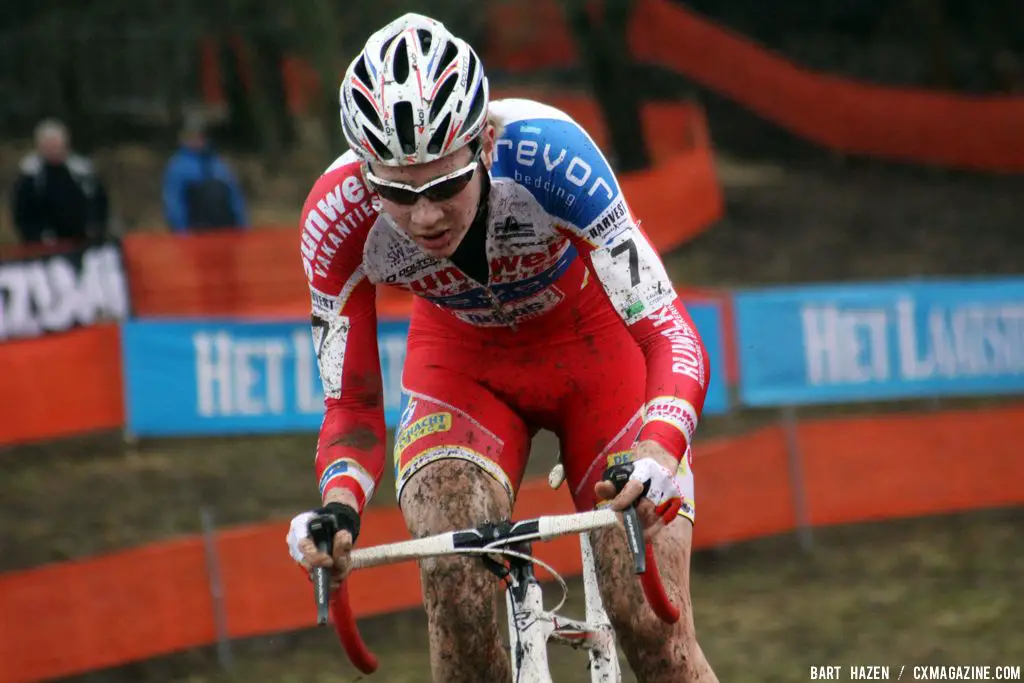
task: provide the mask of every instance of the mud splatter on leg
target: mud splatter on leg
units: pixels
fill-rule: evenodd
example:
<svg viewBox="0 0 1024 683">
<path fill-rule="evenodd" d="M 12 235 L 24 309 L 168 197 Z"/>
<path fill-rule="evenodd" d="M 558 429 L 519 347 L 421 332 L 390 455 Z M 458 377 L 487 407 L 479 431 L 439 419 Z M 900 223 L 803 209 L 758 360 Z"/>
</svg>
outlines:
<svg viewBox="0 0 1024 683">
<path fill-rule="evenodd" d="M 688 520 L 679 519 L 655 536 L 656 557 L 661 577 L 670 598 L 681 610 L 680 620 L 674 625 L 665 624 L 653 612 L 647 604 L 638 580 L 633 572 L 632 557 L 625 544 L 624 532 L 617 527 L 595 534 L 597 563 L 603 600 L 619 640 L 632 669 L 640 683 L 717 683 L 717 679 L 697 642 L 689 592 L 689 569 L 692 527 Z"/>
<path fill-rule="evenodd" d="M 498 623 L 496 584 L 494 576 L 485 570 L 478 558 L 459 558 L 426 559 L 421 564 L 421 578 L 428 621 L 433 679 L 437 682 L 452 683 L 509 680 L 511 675 L 508 656 L 504 649 Z M 401 504 L 410 532 L 416 537 L 476 526 L 482 523 L 510 518 L 511 506 L 507 493 L 481 469 L 469 462 L 451 459 L 432 463 L 416 474 L 406 485 L 402 494 Z"/>
</svg>

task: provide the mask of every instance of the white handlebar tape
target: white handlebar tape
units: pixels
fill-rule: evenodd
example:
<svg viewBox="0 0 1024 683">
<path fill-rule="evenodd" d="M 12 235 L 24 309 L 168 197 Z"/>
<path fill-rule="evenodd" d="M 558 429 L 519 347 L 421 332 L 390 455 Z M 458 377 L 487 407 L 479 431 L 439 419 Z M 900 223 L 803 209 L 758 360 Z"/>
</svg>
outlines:
<svg viewBox="0 0 1024 683">
<path fill-rule="evenodd" d="M 454 542 L 457 532 L 449 532 L 430 537 L 354 550 L 351 554 L 351 564 L 353 569 L 358 569 L 430 557 L 448 555 L 457 552 Z M 573 514 L 537 517 L 539 537 L 544 540 L 572 533 L 580 533 L 614 525 L 616 521 L 616 513 L 610 508 Z"/>
<path fill-rule="evenodd" d="M 358 569 L 386 564 L 398 563 L 403 561 L 450 554 L 454 551 L 454 532 L 449 532 L 444 534 L 418 539 L 366 548 L 353 550 L 351 554 L 352 569 Z"/>
<path fill-rule="evenodd" d="M 610 508 L 567 515 L 544 516 L 539 518 L 539 531 L 541 539 L 545 540 L 570 533 L 580 533 L 613 525 L 616 521 L 616 512 Z"/>
</svg>

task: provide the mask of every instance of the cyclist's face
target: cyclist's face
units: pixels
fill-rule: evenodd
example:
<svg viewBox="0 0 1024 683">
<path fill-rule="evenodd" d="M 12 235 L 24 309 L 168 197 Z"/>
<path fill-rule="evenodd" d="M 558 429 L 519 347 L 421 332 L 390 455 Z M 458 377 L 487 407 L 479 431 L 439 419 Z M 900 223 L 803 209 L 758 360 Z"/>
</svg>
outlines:
<svg viewBox="0 0 1024 683">
<path fill-rule="evenodd" d="M 419 196 L 411 204 L 397 200 L 405 199 L 399 195 L 389 200 L 388 195 L 395 192 L 383 187 L 379 193 L 382 210 L 426 253 L 436 258 L 447 258 L 453 253 L 465 235 L 475 215 L 480 199 L 482 174 L 490 168 L 495 139 L 495 130 L 489 123 L 481 137 L 480 153 L 476 156 L 467 146 L 450 155 L 428 163 L 402 167 L 370 166 L 369 172 L 381 180 L 418 188 L 438 179 L 451 176 L 451 180 L 440 182 L 433 199 L 430 189 Z M 437 198 L 437 194 L 447 195 L 444 182 L 452 183 L 449 189 L 458 190 L 448 198 Z M 464 175 L 458 173 L 475 161 L 478 166 Z"/>
</svg>

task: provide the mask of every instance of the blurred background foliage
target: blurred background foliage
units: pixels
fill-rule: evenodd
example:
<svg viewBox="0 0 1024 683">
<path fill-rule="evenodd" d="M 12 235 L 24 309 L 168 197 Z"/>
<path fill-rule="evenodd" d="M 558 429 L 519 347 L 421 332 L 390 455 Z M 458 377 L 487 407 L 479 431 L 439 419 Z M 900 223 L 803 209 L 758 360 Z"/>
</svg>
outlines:
<svg viewBox="0 0 1024 683">
<path fill-rule="evenodd" d="M 203 59 L 216 60 L 227 105 L 217 112 L 220 145 L 258 153 L 270 165 L 297 142 L 295 114 L 288 109 L 281 64 L 299 58 L 319 76 L 321 97 L 311 105 L 328 145 L 322 157 L 330 160 L 343 146 L 337 123 L 336 90 L 340 74 L 369 33 L 408 10 L 435 16 L 486 55 L 489 38 L 503 27 L 492 25 L 490 9 L 514 0 L 382 0 L 351 2 L 308 0 L 298 3 L 277 3 L 260 0 L 53 0 L 43 3 L 2 3 L 0 10 L 0 130 L 5 138 L 24 137 L 42 116 L 59 114 L 74 131 L 76 148 L 86 151 L 121 141 L 170 144 L 184 115 L 209 104 L 203 98 Z M 978 4 L 952 0 L 790 0 L 768 4 L 759 0 L 693 0 L 685 4 L 809 67 L 896 85 L 911 84 L 974 92 L 1006 92 L 1022 88 L 1021 57 L 1024 52 L 1024 4 L 1017 0 L 987 0 Z M 590 90 L 604 110 L 616 158 L 623 170 L 646 166 L 645 151 L 631 142 L 638 127 L 637 103 L 645 98 L 685 95 L 685 78 L 631 63 L 625 33 L 635 0 L 559 0 L 582 59 L 565 73 L 505 74 L 498 65 L 490 65 L 492 83 L 552 80 Z"/>
</svg>

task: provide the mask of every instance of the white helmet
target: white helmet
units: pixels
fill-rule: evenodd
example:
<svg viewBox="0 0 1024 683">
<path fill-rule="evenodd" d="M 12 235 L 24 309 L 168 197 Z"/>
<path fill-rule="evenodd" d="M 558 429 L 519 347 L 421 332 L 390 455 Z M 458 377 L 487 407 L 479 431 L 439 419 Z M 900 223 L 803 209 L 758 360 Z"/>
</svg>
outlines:
<svg viewBox="0 0 1024 683">
<path fill-rule="evenodd" d="M 348 145 L 364 160 L 390 166 L 398 166 L 428 162 L 452 153 L 477 137 L 485 126 L 488 101 L 488 83 L 478 56 L 466 42 L 454 36 L 439 22 L 415 13 L 408 13 L 373 34 L 347 70 L 340 89 L 341 122 Z"/>
</svg>

